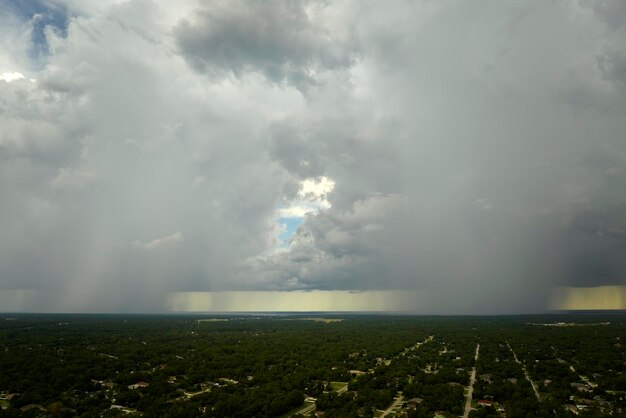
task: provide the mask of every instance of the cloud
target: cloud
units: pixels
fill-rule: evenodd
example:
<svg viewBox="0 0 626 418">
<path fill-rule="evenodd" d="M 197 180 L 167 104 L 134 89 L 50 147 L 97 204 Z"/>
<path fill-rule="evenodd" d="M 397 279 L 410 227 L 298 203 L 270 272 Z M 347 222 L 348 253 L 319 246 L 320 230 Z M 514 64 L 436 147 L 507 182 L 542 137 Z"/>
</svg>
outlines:
<svg viewBox="0 0 626 418">
<path fill-rule="evenodd" d="M 94 175 L 91 173 L 78 170 L 66 167 L 62 167 L 59 171 L 58 175 L 51 181 L 51 185 L 54 189 L 61 190 L 71 190 L 73 189 L 78 190 L 87 187 L 94 179 Z"/>
<path fill-rule="evenodd" d="M 342 290 L 359 289 L 383 289 L 387 287 L 377 274 L 384 271 L 386 262 L 379 251 L 377 242 L 387 233 L 380 222 L 385 219 L 401 212 L 404 206 L 402 200 L 397 196 L 385 196 L 377 195 L 355 202 L 350 211 L 336 211 L 331 209 L 317 214 L 308 214 L 303 223 L 291 240 L 288 250 L 278 252 L 249 259 L 247 263 L 248 270 L 242 275 L 240 283 L 234 283 L 243 288 L 247 288 L 246 278 L 253 277 L 263 283 L 265 287 L 273 290 L 306 289 Z"/>
<path fill-rule="evenodd" d="M 4 81 L 8 83 L 12 82 L 13 81 L 23 79 L 25 78 L 23 74 L 13 71 L 15 72 L 8 72 L 0 74 L 0 80 Z"/>
<path fill-rule="evenodd" d="M 338 44 L 331 28 L 324 25 L 328 6 L 321 3 L 276 0 L 268 2 L 231 2 L 215 1 L 205 4 L 180 21 L 174 29 L 178 47 L 189 64 L 198 71 L 214 76 L 234 75 L 240 77 L 249 72 L 258 72 L 273 83 L 289 83 L 303 88 L 316 83 L 320 73 L 349 66 L 353 51 Z"/>
<path fill-rule="evenodd" d="M 183 235 L 179 230 L 171 235 L 160 238 L 157 238 L 147 242 L 143 242 L 135 240 L 131 242 L 131 247 L 137 249 L 151 251 L 164 246 L 174 246 L 180 244 L 184 239 Z"/>
<path fill-rule="evenodd" d="M 309 214 L 314 214 L 323 210 L 329 209 L 331 205 L 328 199 L 335 186 L 335 182 L 331 179 L 325 176 L 321 176 L 316 178 L 309 178 L 301 181 L 297 195 L 287 206 L 278 210 L 278 218 L 301 218 Z"/>
<path fill-rule="evenodd" d="M 0 288 L 18 294 L 19 306 L 0 300 L 0 309 L 143 312 L 169 309 L 170 294 L 202 292 L 372 291 L 426 295 L 432 311 L 463 313 L 527 312 L 548 309 L 553 288 L 622 286 L 626 271 L 622 255 L 626 250 L 626 121 L 625 117 L 623 5 L 621 1 L 531 3 L 493 1 L 480 8 L 455 2 L 404 2 L 377 4 L 354 2 L 219 2 L 122 0 L 106 4 L 94 1 L 30 2 L 0 12 L 0 228 Z M 421 312 L 425 301 L 416 297 L 415 309 Z M 296 220 L 283 228 L 285 218 Z"/>
</svg>

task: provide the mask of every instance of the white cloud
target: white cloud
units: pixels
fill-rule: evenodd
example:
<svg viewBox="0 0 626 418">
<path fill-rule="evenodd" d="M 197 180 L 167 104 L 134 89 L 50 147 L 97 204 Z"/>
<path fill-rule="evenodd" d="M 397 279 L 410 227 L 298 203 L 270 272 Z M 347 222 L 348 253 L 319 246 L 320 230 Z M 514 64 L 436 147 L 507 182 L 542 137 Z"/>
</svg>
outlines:
<svg viewBox="0 0 626 418">
<path fill-rule="evenodd" d="M 335 182 L 331 179 L 325 176 L 320 176 L 320 177 L 306 179 L 301 182 L 299 191 L 297 196 L 301 199 L 305 199 L 317 201 L 324 199 L 332 192 L 335 187 Z"/>
<path fill-rule="evenodd" d="M 308 178 L 300 182 L 297 197 L 290 202 L 287 206 L 278 210 L 278 217 L 303 217 L 309 214 L 314 214 L 328 209 L 332 206 L 328 199 L 330 194 L 335 189 L 335 183 L 332 179 L 325 176 L 321 176 L 316 178 Z"/>
<path fill-rule="evenodd" d="M 302 202 L 298 202 L 296 203 L 292 203 L 289 207 L 279 209 L 277 217 L 280 218 L 301 218 L 305 217 L 308 213 L 315 213 L 319 211 L 320 207 L 316 205 L 307 205 Z"/>
<path fill-rule="evenodd" d="M 176 246 L 184 241 L 184 236 L 179 230 L 171 235 L 151 240 L 147 242 L 135 241 L 131 242 L 131 246 L 132 248 L 150 251 L 158 248 Z"/>
<path fill-rule="evenodd" d="M 8 83 L 12 82 L 13 81 L 23 79 L 25 78 L 23 74 L 19 72 L 6 72 L 1 74 L 0 75 L 0 81 L 4 81 Z"/>
</svg>

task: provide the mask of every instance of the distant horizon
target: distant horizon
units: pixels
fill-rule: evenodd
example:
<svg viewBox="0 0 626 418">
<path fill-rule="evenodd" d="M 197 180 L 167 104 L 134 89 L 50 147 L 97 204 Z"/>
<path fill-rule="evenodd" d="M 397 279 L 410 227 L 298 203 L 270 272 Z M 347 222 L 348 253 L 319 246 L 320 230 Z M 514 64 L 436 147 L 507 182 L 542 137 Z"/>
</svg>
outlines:
<svg viewBox="0 0 626 418">
<path fill-rule="evenodd" d="M 89 315 L 139 316 L 143 315 L 152 316 L 183 316 L 187 315 L 196 316 L 253 316 L 257 315 L 266 316 L 300 316 L 304 315 L 315 316 L 329 315 L 334 316 L 349 315 L 356 316 L 369 315 L 392 316 L 440 317 L 512 317 L 535 316 L 554 316 L 578 314 L 581 315 L 601 315 L 605 314 L 610 315 L 626 314 L 626 310 L 619 310 L 572 310 L 550 311 L 531 313 L 512 313 L 490 314 L 438 314 L 420 313 L 401 311 L 284 311 L 214 311 L 196 312 L 192 311 L 186 312 L 39 312 L 35 311 L 25 312 L 0 312 L 0 316 L 15 315 Z"/>
</svg>

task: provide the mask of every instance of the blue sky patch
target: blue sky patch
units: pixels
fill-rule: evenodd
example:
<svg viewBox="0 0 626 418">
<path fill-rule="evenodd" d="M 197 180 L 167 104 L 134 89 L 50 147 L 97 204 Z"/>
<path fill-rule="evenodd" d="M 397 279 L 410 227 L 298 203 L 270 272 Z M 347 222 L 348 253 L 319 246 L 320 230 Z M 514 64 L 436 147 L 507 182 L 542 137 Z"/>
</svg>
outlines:
<svg viewBox="0 0 626 418">
<path fill-rule="evenodd" d="M 55 2 L 43 0 L 8 0 L 1 8 L 3 12 L 7 12 L 15 16 L 23 22 L 27 22 L 32 20 L 34 16 L 38 15 L 39 17 L 33 21 L 33 27 L 31 35 L 31 44 L 29 52 L 30 57 L 36 62 L 46 57 L 49 53 L 49 47 L 45 35 L 44 30 L 46 26 L 51 26 L 64 38 L 67 34 L 67 29 L 69 21 L 68 11 L 66 6 Z"/>
<path fill-rule="evenodd" d="M 283 227 L 283 231 L 279 234 L 279 238 L 285 245 L 297 230 L 298 226 L 302 224 L 305 218 L 299 217 L 283 217 L 278 219 L 278 223 Z"/>
</svg>

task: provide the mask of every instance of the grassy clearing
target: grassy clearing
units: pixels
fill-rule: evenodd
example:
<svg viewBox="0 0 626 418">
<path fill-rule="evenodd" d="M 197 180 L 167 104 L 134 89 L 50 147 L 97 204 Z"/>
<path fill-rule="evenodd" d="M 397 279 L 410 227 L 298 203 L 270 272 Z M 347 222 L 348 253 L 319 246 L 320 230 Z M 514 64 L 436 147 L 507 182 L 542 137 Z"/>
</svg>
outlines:
<svg viewBox="0 0 626 418">
<path fill-rule="evenodd" d="M 337 391 L 348 385 L 348 383 L 346 382 L 330 382 L 331 387 L 333 391 Z"/>
</svg>

